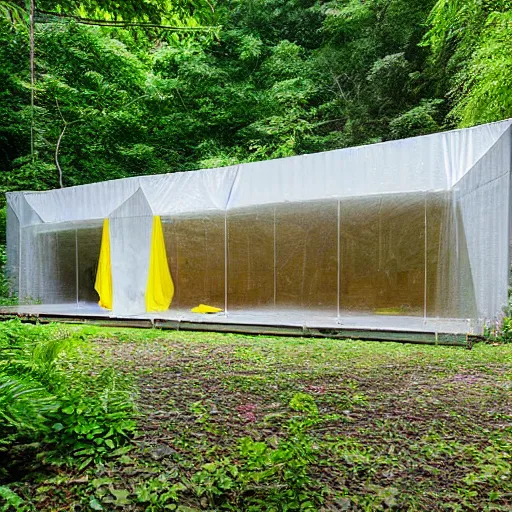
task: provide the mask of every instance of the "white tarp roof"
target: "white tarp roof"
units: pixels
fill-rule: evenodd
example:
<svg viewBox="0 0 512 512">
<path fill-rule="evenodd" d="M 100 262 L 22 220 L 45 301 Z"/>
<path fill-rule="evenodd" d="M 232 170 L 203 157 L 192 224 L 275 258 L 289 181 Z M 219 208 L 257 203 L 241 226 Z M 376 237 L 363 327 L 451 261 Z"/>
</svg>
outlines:
<svg viewBox="0 0 512 512">
<path fill-rule="evenodd" d="M 499 139 L 512 124 L 512 119 L 470 128 L 352 148 L 213 169 L 123 179 L 43 192 L 8 192 L 8 202 L 23 226 L 38 223 L 52 223 L 86 221 L 108 217 L 138 190 L 142 190 L 154 215 L 168 215 L 208 211 L 221 211 L 265 204 L 394 193 L 440 190 L 450 190 Z M 30 215 L 23 213 L 25 200 L 34 212 Z"/>
</svg>

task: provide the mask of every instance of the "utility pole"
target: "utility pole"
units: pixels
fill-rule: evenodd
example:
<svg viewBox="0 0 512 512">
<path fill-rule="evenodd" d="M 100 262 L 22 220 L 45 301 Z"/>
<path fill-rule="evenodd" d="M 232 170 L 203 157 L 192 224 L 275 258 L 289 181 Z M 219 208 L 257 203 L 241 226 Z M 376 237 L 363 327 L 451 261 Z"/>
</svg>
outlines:
<svg viewBox="0 0 512 512">
<path fill-rule="evenodd" d="M 30 45 L 30 69 L 31 97 L 30 101 L 31 109 L 31 158 L 34 162 L 34 112 L 35 80 L 35 22 L 34 18 L 35 12 L 35 0 L 30 0 L 29 19 Z"/>
</svg>

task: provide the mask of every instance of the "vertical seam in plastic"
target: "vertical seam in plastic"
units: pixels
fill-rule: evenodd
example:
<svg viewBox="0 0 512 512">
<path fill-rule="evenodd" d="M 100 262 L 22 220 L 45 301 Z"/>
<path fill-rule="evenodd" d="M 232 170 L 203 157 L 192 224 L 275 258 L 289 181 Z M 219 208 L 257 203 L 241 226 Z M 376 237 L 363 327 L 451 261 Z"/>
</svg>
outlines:
<svg viewBox="0 0 512 512">
<path fill-rule="evenodd" d="M 426 322 L 427 316 L 427 283 L 428 273 L 427 264 L 428 242 L 427 236 L 428 231 L 427 226 L 427 192 L 425 192 L 424 197 L 424 322 Z"/>
<path fill-rule="evenodd" d="M 79 301 L 79 271 L 78 240 L 77 229 L 75 229 L 75 275 L 76 283 L 75 281 L 76 291 L 76 305 L 78 309 Z"/>
<path fill-rule="evenodd" d="M 21 261 L 22 255 L 22 229 L 21 222 L 19 222 L 19 236 L 18 259 L 18 302 L 21 298 L 22 294 L 22 259 Z"/>
<path fill-rule="evenodd" d="M 341 274 L 341 242 L 340 238 L 341 232 L 341 221 L 340 214 L 341 204 L 338 198 L 337 211 L 337 322 L 340 323 L 340 298 L 341 288 L 340 284 Z"/>
<path fill-rule="evenodd" d="M 227 210 L 225 210 L 224 221 L 224 269 L 225 275 L 224 298 L 224 307 L 225 315 L 227 318 L 228 312 L 228 242 L 227 219 Z"/>
<path fill-rule="evenodd" d="M 224 269 L 225 275 L 224 306 L 225 316 L 229 315 L 228 314 L 228 241 L 227 218 L 227 212 L 231 198 L 232 192 L 239 172 L 240 166 L 238 165 L 235 172 L 234 178 L 233 178 L 224 209 L 225 216 L 224 217 Z"/>
<path fill-rule="evenodd" d="M 273 300 L 274 306 L 276 306 L 277 286 L 277 265 L 276 242 L 277 244 L 276 235 L 276 207 L 274 204 L 273 213 Z"/>
<path fill-rule="evenodd" d="M 378 249 L 379 247 L 378 256 L 378 269 L 379 273 L 381 271 L 382 263 L 382 203 L 383 201 L 381 197 L 379 200 L 379 209 L 378 216 L 379 214 L 378 227 L 378 234 L 379 240 Z"/>
<path fill-rule="evenodd" d="M 176 296 L 178 305 L 180 305 L 180 290 L 181 288 L 179 282 L 179 246 L 178 229 L 176 221 L 174 224 L 175 235 L 176 247 Z"/>
<path fill-rule="evenodd" d="M 512 214 L 511 209 L 512 187 L 512 153 L 511 151 L 509 162 L 508 177 L 509 179 L 507 208 L 508 216 L 508 228 L 509 226 L 507 246 L 508 250 L 508 256 L 507 260 L 508 264 L 508 282 L 510 283 L 511 279 L 512 255 L 511 247 L 512 235 Z M 509 134 L 509 138 L 512 144 L 512 127 L 509 126 L 508 130 Z"/>
</svg>

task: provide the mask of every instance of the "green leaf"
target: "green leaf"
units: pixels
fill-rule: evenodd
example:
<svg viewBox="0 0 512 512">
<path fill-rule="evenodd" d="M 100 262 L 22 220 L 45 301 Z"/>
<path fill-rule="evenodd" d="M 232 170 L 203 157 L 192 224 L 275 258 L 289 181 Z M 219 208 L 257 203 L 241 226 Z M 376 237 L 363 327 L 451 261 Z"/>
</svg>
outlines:
<svg viewBox="0 0 512 512">
<path fill-rule="evenodd" d="M 118 506 L 122 506 L 127 505 L 131 503 L 131 500 L 127 498 L 130 494 L 130 492 L 126 490 L 122 489 L 116 490 L 117 489 L 113 489 L 109 492 L 115 497 L 115 504 Z"/>
<path fill-rule="evenodd" d="M 89 502 L 89 506 L 90 506 L 92 510 L 104 510 L 104 509 L 100 502 L 95 498 L 91 498 L 91 499 Z"/>
</svg>

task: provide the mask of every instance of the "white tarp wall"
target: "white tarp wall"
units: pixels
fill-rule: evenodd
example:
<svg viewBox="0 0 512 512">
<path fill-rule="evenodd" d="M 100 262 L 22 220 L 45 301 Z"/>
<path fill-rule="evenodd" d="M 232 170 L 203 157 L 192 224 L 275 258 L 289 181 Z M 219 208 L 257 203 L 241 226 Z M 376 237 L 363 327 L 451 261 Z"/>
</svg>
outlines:
<svg viewBox="0 0 512 512">
<path fill-rule="evenodd" d="M 469 267 L 472 279 L 472 288 L 466 286 L 459 290 L 460 301 L 467 301 L 467 294 L 474 294 L 477 318 L 481 321 L 498 318 L 507 302 L 510 265 L 510 241 L 512 240 L 510 231 L 511 207 L 510 181 L 512 154 L 512 129 L 510 125 L 492 146 L 454 186 L 457 208 L 460 212 L 462 223 L 460 237 L 464 237 L 469 258 Z"/>
<path fill-rule="evenodd" d="M 111 256 L 113 290 L 113 315 L 140 315 L 146 313 L 145 296 L 148 277 L 153 212 L 143 191 L 140 187 L 136 192 L 111 214 L 109 222 L 110 228 Z"/>
<path fill-rule="evenodd" d="M 177 290 L 173 307 L 187 307 L 210 300 L 231 311 L 258 306 L 281 311 L 284 324 L 287 309 L 319 310 L 338 317 L 355 313 L 471 318 L 476 329 L 484 322 L 498 318 L 507 302 L 510 229 L 511 121 L 379 144 L 216 169 L 125 179 L 45 192 L 8 193 L 8 272 L 14 292 L 24 299 L 50 304 L 95 301 L 93 286 L 100 241 L 102 220 L 110 217 L 115 315 L 143 314 L 152 216 L 161 215 L 170 266 Z"/>
</svg>

